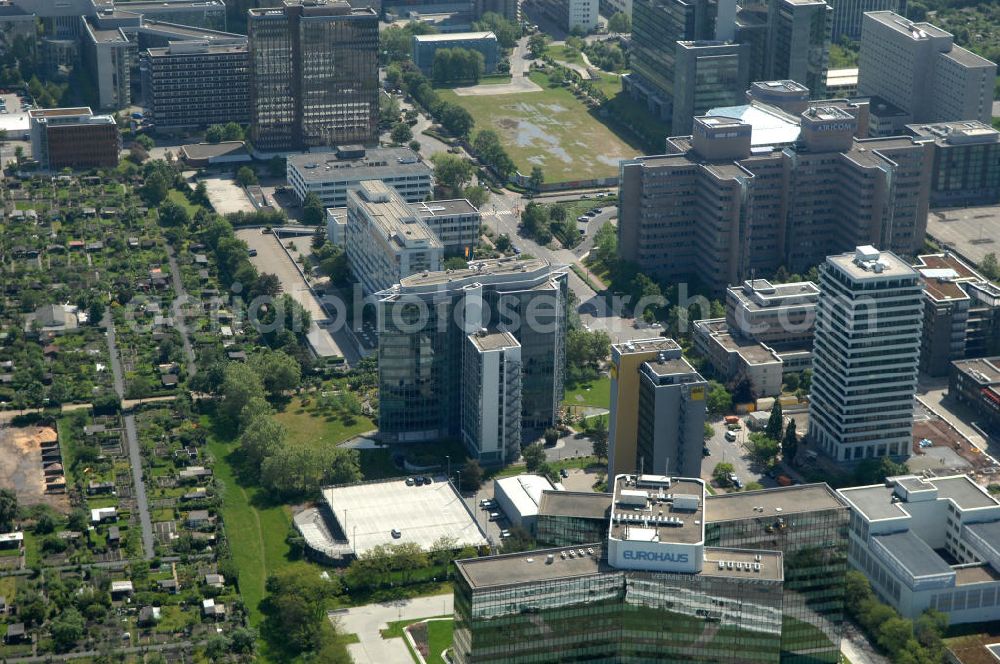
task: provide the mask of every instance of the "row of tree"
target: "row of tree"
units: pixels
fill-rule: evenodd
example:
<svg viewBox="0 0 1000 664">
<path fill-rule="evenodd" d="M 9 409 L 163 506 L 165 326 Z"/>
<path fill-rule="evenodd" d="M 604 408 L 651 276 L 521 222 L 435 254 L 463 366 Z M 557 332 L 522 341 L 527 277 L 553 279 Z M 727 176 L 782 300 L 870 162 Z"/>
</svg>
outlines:
<svg viewBox="0 0 1000 664">
<path fill-rule="evenodd" d="M 435 51 L 432 67 L 432 78 L 436 84 L 445 84 L 459 82 L 466 82 L 473 85 L 478 83 L 485 68 L 485 60 L 483 54 L 475 50 L 460 48 L 443 48 Z"/>
</svg>

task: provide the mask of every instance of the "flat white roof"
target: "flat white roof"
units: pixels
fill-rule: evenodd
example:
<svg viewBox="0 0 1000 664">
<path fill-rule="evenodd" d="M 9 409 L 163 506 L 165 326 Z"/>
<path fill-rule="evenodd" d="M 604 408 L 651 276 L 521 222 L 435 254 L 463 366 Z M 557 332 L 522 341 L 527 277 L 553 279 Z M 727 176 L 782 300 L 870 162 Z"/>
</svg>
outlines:
<svg viewBox="0 0 1000 664">
<path fill-rule="evenodd" d="M 534 516 L 538 514 L 538 508 L 542 498 L 542 492 L 555 489 L 547 478 L 536 475 L 520 475 L 501 479 L 495 482 L 494 491 L 500 490 L 506 495 L 522 517 L 529 516 Z"/>
<path fill-rule="evenodd" d="M 455 539 L 458 547 L 488 545 L 484 534 L 462 499 L 448 482 L 436 481 L 431 485 L 407 486 L 404 479 L 322 489 L 322 493 L 347 540 L 351 542 L 356 555 L 361 555 L 377 546 L 388 544 L 415 543 L 427 551 L 443 535 Z M 400 532 L 400 538 L 393 538 L 391 532 L 394 528 Z"/>
</svg>

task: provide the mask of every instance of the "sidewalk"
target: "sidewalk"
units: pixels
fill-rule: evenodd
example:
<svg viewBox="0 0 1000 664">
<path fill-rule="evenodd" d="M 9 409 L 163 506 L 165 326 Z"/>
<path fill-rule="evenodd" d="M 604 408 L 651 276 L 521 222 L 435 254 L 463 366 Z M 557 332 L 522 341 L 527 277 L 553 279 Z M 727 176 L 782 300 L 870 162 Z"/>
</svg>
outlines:
<svg viewBox="0 0 1000 664">
<path fill-rule="evenodd" d="M 339 625 L 340 631 L 345 634 L 357 634 L 359 643 L 349 645 L 348 649 L 355 664 L 412 664 L 413 660 L 402 638 L 383 639 L 380 634 L 380 630 L 386 628 L 388 623 L 403 620 L 412 620 L 453 614 L 453 595 L 449 593 L 439 595 L 403 600 L 388 603 L 367 605 L 350 609 L 342 613 L 329 613 L 330 619 Z"/>
</svg>

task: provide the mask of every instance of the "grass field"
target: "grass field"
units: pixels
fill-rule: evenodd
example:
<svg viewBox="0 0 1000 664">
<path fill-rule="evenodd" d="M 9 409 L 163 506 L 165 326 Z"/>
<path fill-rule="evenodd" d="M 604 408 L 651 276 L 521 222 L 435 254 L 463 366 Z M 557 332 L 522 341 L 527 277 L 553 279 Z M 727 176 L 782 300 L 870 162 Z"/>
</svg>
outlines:
<svg viewBox="0 0 1000 664">
<path fill-rule="evenodd" d="M 312 408 L 313 404 L 303 407 L 300 398 L 295 398 L 286 407 L 283 412 L 278 413 L 275 418 L 286 428 L 288 442 L 295 444 L 312 445 L 335 445 L 362 433 L 376 429 L 375 423 L 365 416 L 346 416 L 342 414 L 327 414 Z"/>
<path fill-rule="evenodd" d="M 611 381 L 609 376 L 602 376 L 600 379 L 576 384 L 571 386 L 567 385 L 564 398 L 564 404 L 574 406 L 588 406 L 610 409 L 610 393 Z"/>
<path fill-rule="evenodd" d="M 191 203 L 183 193 L 175 189 L 171 189 L 168 193 L 167 199 L 178 204 L 182 207 L 185 208 L 188 213 L 193 216 L 200 208 L 200 206 Z"/>
<path fill-rule="evenodd" d="M 641 148 L 629 144 L 600 121 L 595 111 L 591 111 L 565 87 L 548 88 L 548 76 L 536 71 L 529 76 L 543 91 L 493 96 L 459 96 L 448 90 L 439 90 L 441 99 L 459 104 L 473 115 L 477 129 L 493 128 L 500 134 L 506 149 L 522 173 L 529 174 L 533 166 L 542 166 L 546 182 L 555 182 L 617 176 L 619 160 L 633 157 L 642 152 Z"/>
</svg>

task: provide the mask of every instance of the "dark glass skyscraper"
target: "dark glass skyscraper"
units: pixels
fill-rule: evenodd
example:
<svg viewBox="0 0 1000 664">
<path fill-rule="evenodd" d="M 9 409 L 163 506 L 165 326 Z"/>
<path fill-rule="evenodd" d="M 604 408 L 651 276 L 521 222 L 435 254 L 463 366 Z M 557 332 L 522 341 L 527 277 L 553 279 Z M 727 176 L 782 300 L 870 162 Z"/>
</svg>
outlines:
<svg viewBox="0 0 1000 664">
<path fill-rule="evenodd" d="M 342 0 L 286 0 L 281 8 L 249 9 L 248 30 L 251 76 L 251 140 L 256 148 L 266 153 L 352 143 L 373 144 L 377 138 L 378 94 L 378 17 L 372 8 L 354 8 Z"/>
</svg>

